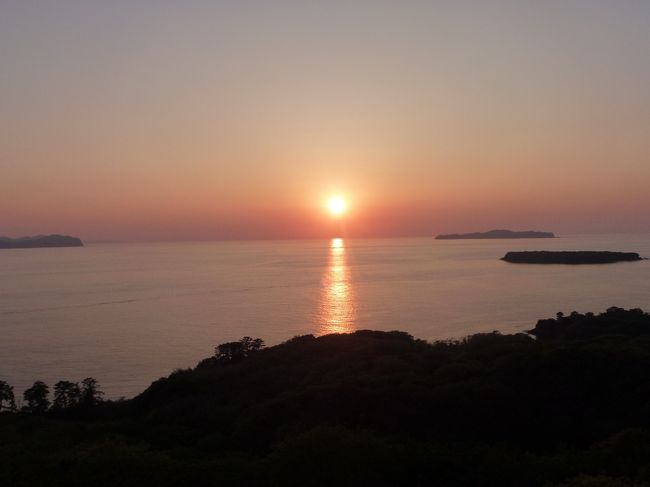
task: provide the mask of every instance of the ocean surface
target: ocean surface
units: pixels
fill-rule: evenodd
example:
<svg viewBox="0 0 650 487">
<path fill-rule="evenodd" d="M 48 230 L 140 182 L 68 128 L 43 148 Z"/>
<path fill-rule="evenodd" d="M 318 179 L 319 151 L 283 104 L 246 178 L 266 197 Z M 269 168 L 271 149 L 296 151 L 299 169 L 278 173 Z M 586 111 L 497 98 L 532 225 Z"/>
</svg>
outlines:
<svg viewBox="0 0 650 487">
<path fill-rule="evenodd" d="M 402 330 L 427 340 L 455 338 L 496 330 L 509 334 L 532 328 L 538 319 L 554 316 L 559 311 L 601 312 L 611 306 L 650 308 L 650 261 L 580 266 L 509 264 L 499 260 L 508 250 L 601 250 L 634 251 L 650 258 L 650 235 L 615 235 L 607 236 L 580 236 L 538 240 L 477 240 L 437 241 L 431 238 L 403 239 L 129 244 L 90 244 L 83 248 L 0 250 L 0 377 L 14 386 L 18 396 L 36 379 L 52 384 L 60 379 L 78 381 L 89 376 L 97 378 L 109 398 L 133 397 L 155 380 L 179 368 L 193 367 L 199 360 L 212 354 L 217 344 L 247 336 L 260 337 L 270 346 L 297 335 L 348 332 L 360 329 Z"/>
</svg>

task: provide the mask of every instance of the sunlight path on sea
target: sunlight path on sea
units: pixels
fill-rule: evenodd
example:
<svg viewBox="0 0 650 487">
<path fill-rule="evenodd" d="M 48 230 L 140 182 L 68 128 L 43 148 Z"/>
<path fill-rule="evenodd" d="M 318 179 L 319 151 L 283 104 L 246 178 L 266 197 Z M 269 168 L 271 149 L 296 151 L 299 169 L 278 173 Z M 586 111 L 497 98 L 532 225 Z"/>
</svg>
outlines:
<svg viewBox="0 0 650 487">
<path fill-rule="evenodd" d="M 357 306 L 357 299 L 350 269 L 347 259 L 345 244 L 343 238 L 334 238 L 330 241 L 328 265 L 323 276 L 321 290 L 321 294 L 317 310 L 319 326 L 318 334 L 339 333 L 347 333 L 355 330 L 355 326 Z"/>
</svg>

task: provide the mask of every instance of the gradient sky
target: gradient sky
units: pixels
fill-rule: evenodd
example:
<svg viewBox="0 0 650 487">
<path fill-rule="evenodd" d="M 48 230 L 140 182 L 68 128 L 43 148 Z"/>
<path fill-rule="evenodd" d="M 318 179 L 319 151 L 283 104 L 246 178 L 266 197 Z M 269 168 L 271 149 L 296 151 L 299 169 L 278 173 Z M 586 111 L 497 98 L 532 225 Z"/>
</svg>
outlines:
<svg viewBox="0 0 650 487">
<path fill-rule="evenodd" d="M 344 222 L 347 236 L 404 236 L 502 228 L 547 230 L 566 233 L 650 232 L 650 4 L 647 0 L 441 1 L 332 0 L 328 1 L 59 1 L 0 0 L 0 236 L 66 232 L 88 239 L 149 240 L 328 237 L 337 225 L 324 210 L 325 198 L 334 193 L 346 196 L 350 210 Z"/>
</svg>

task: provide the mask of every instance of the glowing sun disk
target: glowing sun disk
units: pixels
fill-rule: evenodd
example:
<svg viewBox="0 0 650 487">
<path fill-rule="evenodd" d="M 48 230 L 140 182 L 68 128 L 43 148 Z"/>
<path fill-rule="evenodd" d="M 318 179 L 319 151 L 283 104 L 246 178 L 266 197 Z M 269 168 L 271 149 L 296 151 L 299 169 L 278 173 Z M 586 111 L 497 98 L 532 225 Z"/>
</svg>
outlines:
<svg viewBox="0 0 650 487">
<path fill-rule="evenodd" d="M 331 197 L 328 201 L 327 206 L 329 210 L 332 215 L 340 215 L 344 213 L 346 209 L 346 204 L 344 199 L 338 196 L 334 196 L 336 197 Z"/>
</svg>

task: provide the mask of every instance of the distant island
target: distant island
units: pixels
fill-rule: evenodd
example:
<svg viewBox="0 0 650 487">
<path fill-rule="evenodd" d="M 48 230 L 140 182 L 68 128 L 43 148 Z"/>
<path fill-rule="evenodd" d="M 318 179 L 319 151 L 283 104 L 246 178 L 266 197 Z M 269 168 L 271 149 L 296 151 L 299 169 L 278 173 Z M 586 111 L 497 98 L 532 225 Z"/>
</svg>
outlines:
<svg viewBox="0 0 650 487">
<path fill-rule="evenodd" d="M 509 252 L 501 259 L 507 262 L 513 263 L 534 264 L 568 264 L 572 265 L 583 264 L 602 264 L 620 262 L 627 262 L 643 260 L 638 253 L 628 252 L 594 251 L 518 251 L 514 252 Z"/>
<path fill-rule="evenodd" d="M 555 238 L 555 235 L 551 232 L 529 231 L 494 230 L 486 232 L 480 232 L 461 234 L 445 234 L 436 236 L 435 239 L 440 240 L 472 239 L 515 239 L 538 238 Z"/>
<path fill-rule="evenodd" d="M 175 487 L 180 486 L 348 486 L 543 487 L 646 487 L 650 465 L 650 316 L 639 309 L 610 308 L 601 314 L 573 312 L 538 321 L 530 332 L 505 335 L 495 332 L 430 343 L 403 332 L 361 331 L 351 334 L 297 337 L 267 349 L 261 340 L 248 338 L 218 345 L 214 354 L 191 369 L 174 371 L 131 400 L 103 401 L 97 381 L 89 377 L 78 383 L 72 378 L 49 384 L 37 380 L 23 395 L 22 408 L 10 384 L 0 379 L 0 467 L 3 485 L 14 486 Z"/>
<path fill-rule="evenodd" d="M 38 235 L 40 236 L 22 237 L 18 238 L 0 237 L 0 249 L 14 249 L 37 248 L 60 247 L 80 247 L 84 245 L 80 238 L 61 235 Z"/>
</svg>

